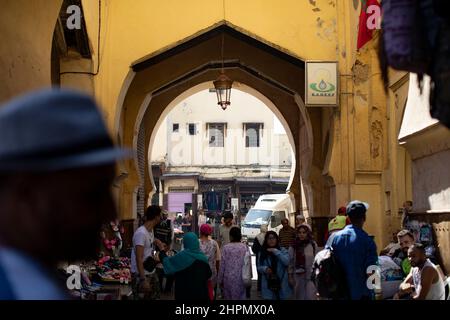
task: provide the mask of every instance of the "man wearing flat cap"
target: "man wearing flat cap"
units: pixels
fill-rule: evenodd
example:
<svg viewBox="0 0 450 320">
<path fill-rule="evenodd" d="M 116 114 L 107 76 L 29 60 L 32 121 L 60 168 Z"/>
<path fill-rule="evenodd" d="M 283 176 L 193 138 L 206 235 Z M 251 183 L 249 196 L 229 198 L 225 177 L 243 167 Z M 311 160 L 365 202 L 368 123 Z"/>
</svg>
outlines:
<svg viewBox="0 0 450 320">
<path fill-rule="evenodd" d="M 111 192 L 111 187 L 115 174 L 115 160 L 129 156 L 128 152 L 114 147 L 97 106 L 91 98 L 83 94 L 66 90 L 45 90 L 19 97 L 0 108 L 0 299 L 22 299 L 41 300 L 64 299 L 68 297 L 66 283 L 59 283 L 54 275 L 58 263 L 65 261 L 75 261 L 95 257 L 99 232 L 103 223 L 114 220 L 117 215 Z"/>
<path fill-rule="evenodd" d="M 369 266 L 377 265 L 378 259 L 376 245 L 372 238 L 362 229 L 366 220 L 366 213 L 369 208 L 367 203 L 356 200 L 349 203 L 346 208 L 346 213 L 350 220 L 351 224 L 346 226 L 343 230 L 334 233 L 331 242 L 331 246 L 338 262 L 343 268 L 346 278 L 348 290 L 348 299 L 357 300 L 370 300 L 373 295 L 372 291 L 367 287 L 367 279 L 369 275 L 367 272 Z"/>
</svg>

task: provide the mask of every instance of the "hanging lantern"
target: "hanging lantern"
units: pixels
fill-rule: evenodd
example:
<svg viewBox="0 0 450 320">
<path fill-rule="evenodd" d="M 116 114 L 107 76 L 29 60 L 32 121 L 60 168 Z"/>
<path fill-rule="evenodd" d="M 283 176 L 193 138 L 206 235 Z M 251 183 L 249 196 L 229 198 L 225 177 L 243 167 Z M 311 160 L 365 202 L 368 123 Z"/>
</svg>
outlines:
<svg viewBox="0 0 450 320">
<path fill-rule="evenodd" d="M 225 75 L 224 71 L 222 71 L 218 78 L 213 82 L 215 87 L 218 101 L 218 106 L 219 104 L 224 111 L 231 103 L 230 100 L 231 93 L 231 90 L 233 82 L 229 77 Z"/>
</svg>

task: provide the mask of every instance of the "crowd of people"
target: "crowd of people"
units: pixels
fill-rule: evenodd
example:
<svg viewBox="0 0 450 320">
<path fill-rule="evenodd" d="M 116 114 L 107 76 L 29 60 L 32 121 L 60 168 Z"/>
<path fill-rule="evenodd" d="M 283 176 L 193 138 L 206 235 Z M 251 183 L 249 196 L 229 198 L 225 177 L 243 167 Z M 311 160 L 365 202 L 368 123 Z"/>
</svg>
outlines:
<svg viewBox="0 0 450 320">
<path fill-rule="evenodd" d="M 115 148 L 94 101 L 85 95 L 65 90 L 49 90 L 21 97 L 2 107 L 0 114 L 0 199 L 3 204 L 0 209 L 0 299 L 68 299 L 67 290 L 50 275 L 60 262 L 84 260 L 96 256 L 96 250 L 102 225 L 118 218 L 110 188 L 114 178 L 114 165 L 117 160 L 130 157 L 130 152 Z M 301 215 L 295 217 L 295 227 L 291 226 L 288 219 L 283 220 L 281 229 L 277 234 L 264 223 L 253 241 L 252 252 L 242 238 L 241 229 L 234 224 L 233 214 L 227 211 L 210 225 L 202 212 L 198 218 L 199 235 L 191 231 L 193 223 L 190 213 L 179 221 L 184 232 L 181 250 L 173 250 L 174 223 L 159 206 L 148 206 L 143 223 L 134 233 L 132 241 L 131 263 L 133 298 L 138 299 L 161 299 L 161 292 L 174 291 L 175 300 L 249 299 L 252 282 L 252 253 L 256 256 L 257 290 L 263 299 L 272 300 L 296 299 L 300 300 L 337 299 L 374 300 L 376 288 L 367 284 L 380 260 L 374 240 L 364 229 L 369 204 L 359 201 L 353 201 L 338 210 L 338 215 L 328 223 L 326 246 L 322 251 L 314 240 L 311 228 Z M 443 276 L 414 232 L 405 227 L 410 220 L 411 202 L 406 202 L 403 211 L 403 229 L 394 235 L 392 243 L 381 251 L 384 261 L 392 261 L 402 272 L 402 282 L 393 299 L 432 300 L 444 300 L 446 295 Z M 430 231 L 425 225 L 423 238 L 430 242 Z M 23 135 L 22 127 L 27 127 L 27 136 Z"/>
<path fill-rule="evenodd" d="M 222 223 L 218 228 L 217 239 L 213 239 L 213 226 L 206 223 L 200 225 L 199 237 L 193 232 L 184 233 L 183 249 L 173 256 L 169 256 L 170 247 L 156 238 L 152 244 L 157 250 L 151 249 L 149 240 L 153 239 L 150 230 L 159 224 L 161 208 L 154 206 L 149 207 L 146 212 L 147 222 L 137 230 L 133 239 L 133 259 L 137 259 L 132 271 L 136 274 L 138 286 L 134 287 L 138 295 L 144 291 L 144 298 L 157 298 L 156 294 L 147 294 L 153 286 L 153 293 L 158 291 L 158 278 L 145 268 L 145 260 L 154 252 L 159 251 L 158 255 L 152 258 L 155 262 L 149 265 L 162 264 L 165 276 L 175 276 L 175 299 L 212 300 L 216 299 L 235 300 L 249 299 L 253 276 L 252 271 L 251 253 L 255 254 L 257 275 L 257 291 L 260 298 L 267 300 L 315 300 L 319 299 L 356 300 L 372 300 L 377 298 L 375 282 L 369 279 L 378 273 L 372 268 L 379 265 L 379 257 L 374 239 L 364 229 L 369 204 L 359 201 L 352 201 L 345 207 L 339 208 L 337 216 L 330 221 L 327 232 L 327 243 L 322 250 L 314 240 L 312 229 L 301 216 L 296 217 L 296 226 L 292 227 L 287 219 L 281 220 L 282 227 L 278 233 L 269 229 L 267 224 L 261 225 L 260 232 L 255 238 L 250 252 L 248 242 L 243 242 L 240 227 L 233 224 L 233 215 L 226 211 L 222 216 Z M 404 279 L 393 299 L 426 299 L 441 300 L 445 298 L 444 282 L 435 265 L 427 257 L 424 247 L 416 241 L 414 236 L 409 230 L 403 230 L 395 234 L 396 240 L 381 251 L 380 255 L 389 256 L 402 270 Z"/>
<path fill-rule="evenodd" d="M 102 225 L 117 218 L 110 189 L 114 178 L 114 164 L 119 159 L 130 157 L 130 152 L 115 148 L 94 101 L 83 94 L 61 90 L 40 92 L 18 99 L 3 107 L 0 113 L 0 174 L 0 199 L 3 205 L 0 209 L 0 299 L 67 299 L 66 290 L 51 275 L 61 261 L 76 261 L 96 257 L 96 250 Z M 375 297 L 375 287 L 368 285 L 380 260 L 374 240 L 364 229 L 369 204 L 359 201 L 352 201 L 329 222 L 326 247 L 321 251 L 314 240 L 311 228 L 300 214 L 295 218 L 295 228 L 285 219 L 278 234 L 262 224 L 260 232 L 253 241 L 252 251 L 256 255 L 257 289 L 263 299 L 272 300 L 296 299 L 300 300 L 337 299 L 369 300 Z M 233 223 L 233 213 L 225 212 L 219 227 L 206 223 L 199 225 L 199 236 L 191 231 L 192 219 L 188 214 L 180 221 L 184 231 L 182 250 L 175 251 L 172 247 L 174 234 L 172 222 L 159 206 L 148 206 L 143 224 L 135 231 L 132 241 L 131 264 L 133 295 L 136 299 L 159 299 L 161 291 L 174 291 L 175 298 L 181 300 L 248 299 L 253 277 L 251 255 L 248 244 L 243 242 L 240 228 Z M 445 285 L 438 267 L 430 260 L 426 249 L 411 230 L 405 229 L 396 233 L 393 242 L 381 251 L 381 255 L 390 259 L 401 268 L 403 281 L 393 299 L 434 300 L 445 300 Z M 411 202 L 404 205 L 404 227 L 410 219 Z M 26 125 L 30 134 L 24 137 L 21 128 Z M 41 153 L 43 147 L 54 151 Z M 429 229 L 423 238 L 429 240 Z M 85 134 L 71 135 L 72 131 Z M 61 105 L 69 106 L 63 111 Z"/>
</svg>

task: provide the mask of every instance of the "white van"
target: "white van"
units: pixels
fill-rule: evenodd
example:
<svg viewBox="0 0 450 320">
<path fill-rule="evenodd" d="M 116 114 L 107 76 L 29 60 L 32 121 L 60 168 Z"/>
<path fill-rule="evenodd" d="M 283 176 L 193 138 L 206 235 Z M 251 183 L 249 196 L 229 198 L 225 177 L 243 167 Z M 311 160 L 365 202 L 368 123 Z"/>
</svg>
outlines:
<svg viewBox="0 0 450 320">
<path fill-rule="evenodd" d="M 277 235 L 282 227 L 281 222 L 283 218 L 288 218 L 291 226 L 294 226 L 295 220 L 295 205 L 288 194 L 266 194 L 259 197 L 254 207 L 250 209 L 241 225 L 241 230 L 243 238 L 251 243 L 260 232 L 260 228 L 262 224 L 268 224 L 268 230 L 276 231 Z"/>
</svg>

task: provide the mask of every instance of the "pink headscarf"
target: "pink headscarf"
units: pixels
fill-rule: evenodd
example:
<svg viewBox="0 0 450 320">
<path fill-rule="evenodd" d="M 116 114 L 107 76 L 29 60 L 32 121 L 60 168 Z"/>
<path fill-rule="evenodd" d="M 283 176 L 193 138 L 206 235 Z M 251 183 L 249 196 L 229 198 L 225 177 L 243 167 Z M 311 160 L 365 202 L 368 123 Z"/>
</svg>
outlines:
<svg viewBox="0 0 450 320">
<path fill-rule="evenodd" d="M 206 235 L 210 235 L 212 232 L 212 227 L 208 224 L 202 224 L 200 228 L 200 233 Z"/>
</svg>

